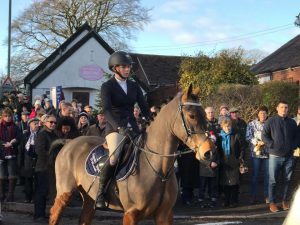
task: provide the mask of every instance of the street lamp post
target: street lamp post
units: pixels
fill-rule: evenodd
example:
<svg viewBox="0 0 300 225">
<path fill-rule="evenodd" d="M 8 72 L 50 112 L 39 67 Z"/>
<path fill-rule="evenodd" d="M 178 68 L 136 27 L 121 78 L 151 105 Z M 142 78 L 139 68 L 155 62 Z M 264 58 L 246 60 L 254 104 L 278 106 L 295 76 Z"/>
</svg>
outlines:
<svg viewBox="0 0 300 225">
<path fill-rule="evenodd" d="M 11 61 L 10 63 L 11 47 L 11 6 L 12 0 L 9 0 L 9 17 L 8 22 L 9 20 L 8 25 L 8 55 L 7 76 L 10 77 L 10 65 Z"/>
</svg>

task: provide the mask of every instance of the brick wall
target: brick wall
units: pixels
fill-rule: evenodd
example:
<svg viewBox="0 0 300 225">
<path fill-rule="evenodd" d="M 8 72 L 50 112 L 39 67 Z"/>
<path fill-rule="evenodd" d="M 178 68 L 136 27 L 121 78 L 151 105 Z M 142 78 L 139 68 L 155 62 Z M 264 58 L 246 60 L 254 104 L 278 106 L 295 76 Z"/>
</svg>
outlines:
<svg viewBox="0 0 300 225">
<path fill-rule="evenodd" d="M 294 68 L 272 72 L 272 80 L 288 80 L 299 84 L 300 82 L 300 67 L 296 67 Z"/>
</svg>

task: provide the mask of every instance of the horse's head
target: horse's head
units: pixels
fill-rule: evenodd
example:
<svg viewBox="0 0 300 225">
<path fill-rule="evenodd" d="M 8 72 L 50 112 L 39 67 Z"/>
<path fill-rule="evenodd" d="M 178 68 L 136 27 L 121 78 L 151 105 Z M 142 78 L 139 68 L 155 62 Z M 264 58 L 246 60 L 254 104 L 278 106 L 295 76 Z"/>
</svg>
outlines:
<svg viewBox="0 0 300 225">
<path fill-rule="evenodd" d="M 176 127 L 174 131 L 177 137 L 181 139 L 189 148 L 194 150 L 196 154 L 196 158 L 199 160 L 210 160 L 211 156 L 211 152 L 215 147 L 215 146 L 209 137 L 207 131 L 207 123 L 204 110 L 199 102 L 198 93 L 199 95 L 199 90 L 193 90 L 192 85 L 190 85 L 187 91 L 186 90 L 180 98 L 179 109 L 179 120 L 177 119 Z M 179 124 L 178 122 L 181 120 Z"/>
</svg>

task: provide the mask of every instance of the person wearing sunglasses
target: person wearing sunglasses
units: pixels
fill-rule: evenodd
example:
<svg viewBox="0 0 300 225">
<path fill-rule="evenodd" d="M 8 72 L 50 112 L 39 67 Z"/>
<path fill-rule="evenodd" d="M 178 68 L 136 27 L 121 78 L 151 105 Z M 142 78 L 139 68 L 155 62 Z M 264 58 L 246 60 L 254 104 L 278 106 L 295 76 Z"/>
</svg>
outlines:
<svg viewBox="0 0 300 225">
<path fill-rule="evenodd" d="M 56 117 L 53 115 L 46 115 L 44 119 L 43 127 L 41 131 L 37 134 L 36 141 L 35 149 L 37 156 L 37 160 L 35 169 L 36 183 L 36 188 L 35 192 L 36 192 L 34 204 L 34 219 L 37 221 L 47 221 L 46 214 L 46 200 L 48 195 L 49 187 L 49 182 L 50 178 L 48 165 L 49 157 L 49 151 L 51 143 L 59 137 L 55 134 L 56 124 Z"/>
</svg>

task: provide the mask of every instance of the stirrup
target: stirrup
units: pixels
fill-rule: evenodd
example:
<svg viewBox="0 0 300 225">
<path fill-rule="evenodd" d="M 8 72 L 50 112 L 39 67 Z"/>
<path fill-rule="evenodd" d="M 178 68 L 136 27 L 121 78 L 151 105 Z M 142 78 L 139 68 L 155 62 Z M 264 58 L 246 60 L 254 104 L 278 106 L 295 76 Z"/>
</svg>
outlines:
<svg viewBox="0 0 300 225">
<path fill-rule="evenodd" d="M 94 208 L 97 210 L 105 210 L 108 208 L 108 204 L 107 206 L 103 196 L 98 196 L 95 202 Z"/>
</svg>

